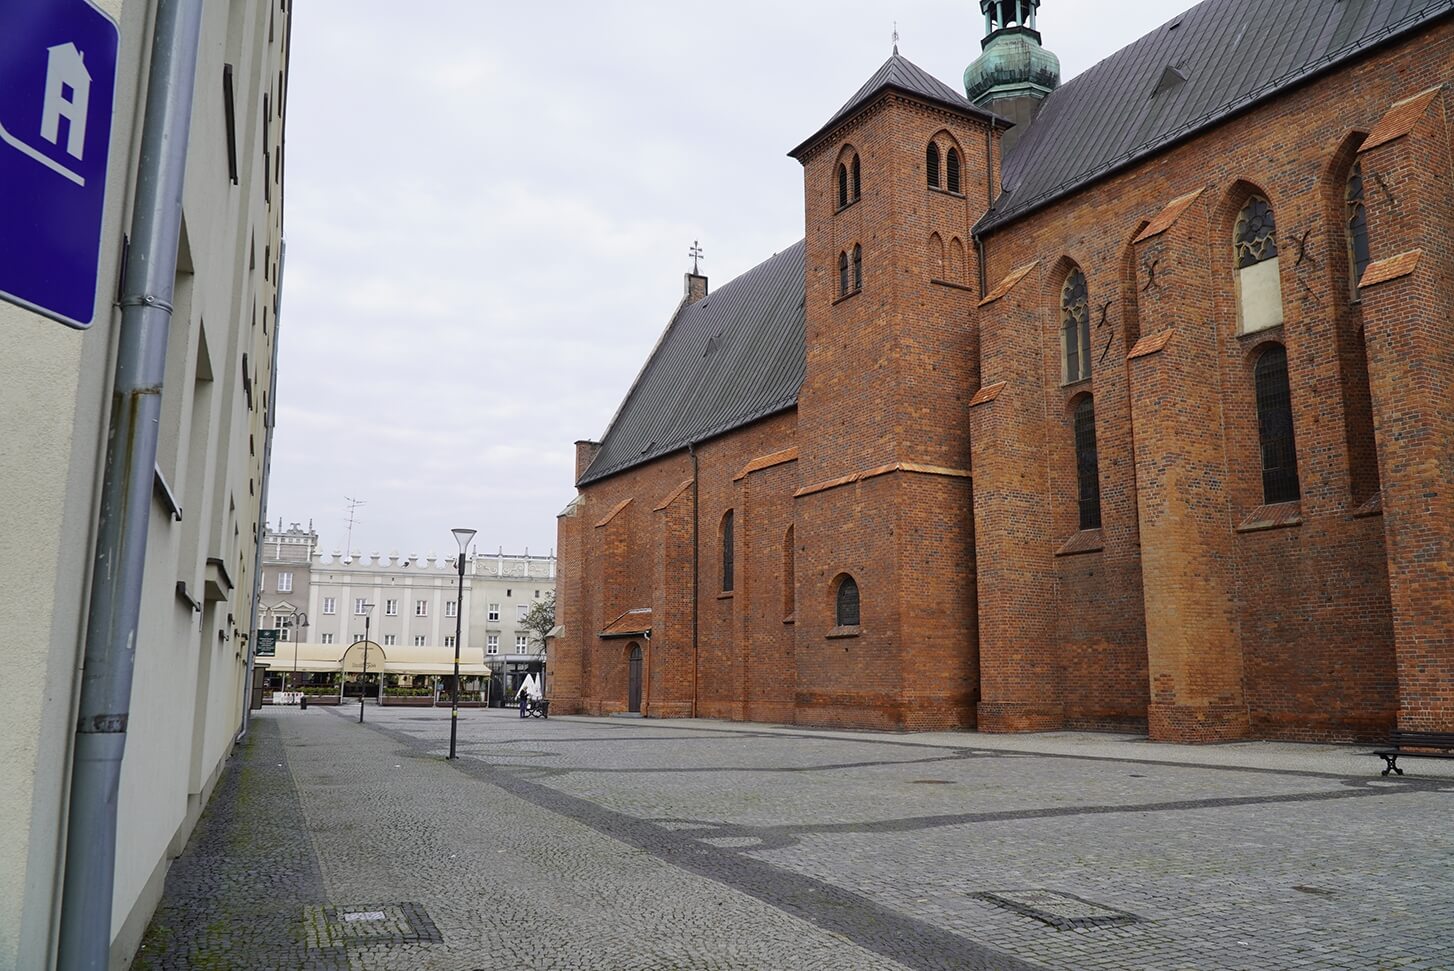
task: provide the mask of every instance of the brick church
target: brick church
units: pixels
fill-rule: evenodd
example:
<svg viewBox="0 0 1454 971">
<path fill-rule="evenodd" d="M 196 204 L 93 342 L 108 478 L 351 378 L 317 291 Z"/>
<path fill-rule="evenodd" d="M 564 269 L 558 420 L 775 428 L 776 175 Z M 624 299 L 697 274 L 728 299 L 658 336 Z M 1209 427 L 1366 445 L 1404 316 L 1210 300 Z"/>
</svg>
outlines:
<svg viewBox="0 0 1454 971">
<path fill-rule="evenodd" d="M 717 290 L 690 273 L 684 298 L 600 442 L 577 442 L 577 496 L 559 518 L 559 631 L 550 659 L 552 701 L 559 710 L 917 730 L 1121 729 L 1175 741 L 1375 738 L 1394 728 L 1454 731 L 1454 92 L 1454 0 L 1205 0 L 1063 85 L 1056 57 L 1042 45 L 1040 0 L 982 0 L 987 37 L 959 92 L 895 53 L 843 107 L 790 153 L 804 168 L 805 239 Z"/>
</svg>

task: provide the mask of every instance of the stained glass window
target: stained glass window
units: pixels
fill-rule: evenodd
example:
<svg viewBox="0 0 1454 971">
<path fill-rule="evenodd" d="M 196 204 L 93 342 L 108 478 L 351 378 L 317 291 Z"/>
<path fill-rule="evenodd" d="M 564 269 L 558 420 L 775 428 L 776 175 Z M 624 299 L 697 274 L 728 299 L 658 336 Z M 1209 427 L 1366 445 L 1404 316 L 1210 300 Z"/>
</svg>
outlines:
<svg viewBox="0 0 1454 971">
<path fill-rule="evenodd" d="M 1084 275 L 1079 269 L 1074 269 L 1068 276 L 1062 290 L 1062 309 L 1063 347 L 1066 384 L 1089 378 L 1091 374 L 1090 353 L 1090 327 L 1087 284 Z"/>
<path fill-rule="evenodd" d="M 1074 413 L 1074 430 L 1077 466 L 1079 515 L 1080 530 L 1101 528 L 1101 519 L 1098 468 L 1098 459 L 1093 398 L 1086 396 L 1076 407 Z"/>
<path fill-rule="evenodd" d="M 1248 201 L 1239 215 L 1236 226 L 1235 247 L 1239 269 L 1250 267 L 1277 256 L 1276 228 L 1273 212 L 1267 200 L 1254 195 Z"/>
<path fill-rule="evenodd" d="M 859 590 L 855 580 L 850 576 L 844 576 L 839 583 L 836 596 L 835 615 L 836 625 L 840 627 L 858 626 L 860 622 L 860 601 Z"/>
<path fill-rule="evenodd" d="M 1347 234 L 1353 293 L 1356 299 L 1358 292 L 1358 284 L 1371 261 L 1361 163 L 1355 162 L 1348 178 L 1346 190 L 1346 204 Z"/>
</svg>

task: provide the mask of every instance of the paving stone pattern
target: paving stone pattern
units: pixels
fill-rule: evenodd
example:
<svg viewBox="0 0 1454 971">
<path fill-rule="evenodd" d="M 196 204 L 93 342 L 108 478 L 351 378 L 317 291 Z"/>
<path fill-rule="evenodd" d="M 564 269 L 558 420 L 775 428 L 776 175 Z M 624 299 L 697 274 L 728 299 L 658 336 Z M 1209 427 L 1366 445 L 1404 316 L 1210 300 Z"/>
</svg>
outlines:
<svg viewBox="0 0 1454 971">
<path fill-rule="evenodd" d="M 522 722 L 511 711 L 462 711 L 459 760 L 447 762 L 448 713 L 369 709 L 366 724 L 317 708 L 262 711 L 231 763 L 192 841 L 169 875 L 166 894 L 137 960 L 142 968 L 617 969 L 1095 969 L 1453 968 L 1454 774 L 1444 763 L 1416 762 L 1402 780 L 1383 780 L 1366 749 L 1264 744 L 1195 747 L 1154 745 L 1129 737 L 1056 734 L 1032 736 L 920 735 L 802 730 L 722 723 L 563 718 Z"/>
</svg>

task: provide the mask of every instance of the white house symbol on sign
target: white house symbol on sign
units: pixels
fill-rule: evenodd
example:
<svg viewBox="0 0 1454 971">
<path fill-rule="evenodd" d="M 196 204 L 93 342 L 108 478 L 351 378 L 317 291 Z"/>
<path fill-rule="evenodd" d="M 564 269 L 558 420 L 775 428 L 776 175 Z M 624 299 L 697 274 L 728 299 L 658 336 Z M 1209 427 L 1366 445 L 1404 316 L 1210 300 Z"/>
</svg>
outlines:
<svg viewBox="0 0 1454 971">
<path fill-rule="evenodd" d="M 40 136 L 53 144 L 59 144 L 59 124 L 62 117 L 68 120 L 66 151 L 78 160 L 83 158 L 85 133 L 91 81 L 91 77 L 84 64 L 83 55 L 73 43 L 50 47 Z"/>
</svg>

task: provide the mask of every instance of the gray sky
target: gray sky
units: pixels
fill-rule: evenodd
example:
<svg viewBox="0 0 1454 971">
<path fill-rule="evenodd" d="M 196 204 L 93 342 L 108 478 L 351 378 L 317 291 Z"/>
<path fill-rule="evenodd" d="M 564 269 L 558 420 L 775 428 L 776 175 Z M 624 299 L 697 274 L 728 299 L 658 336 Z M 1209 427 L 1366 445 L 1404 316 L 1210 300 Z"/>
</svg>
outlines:
<svg viewBox="0 0 1454 971">
<path fill-rule="evenodd" d="M 314 521 L 327 551 L 345 545 L 345 496 L 364 499 L 352 545 L 365 553 L 451 551 L 450 527 L 474 527 L 479 550 L 545 553 L 555 545 L 555 516 L 573 495 L 573 441 L 600 436 L 679 300 L 691 241 L 701 239 L 714 288 L 803 237 L 802 168 L 784 154 L 828 119 L 888 57 L 897 20 L 901 53 L 955 88 L 980 49 L 984 21 L 974 0 L 791 0 L 715 3 L 429 0 L 402 9 L 394 0 L 311 0 L 296 6 L 287 121 L 286 265 L 270 520 Z M 1044 0 L 1039 25 L 1067 80 L 1190 5 Z"/>
</svg>

